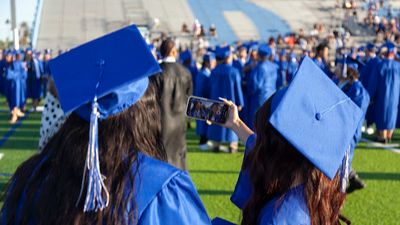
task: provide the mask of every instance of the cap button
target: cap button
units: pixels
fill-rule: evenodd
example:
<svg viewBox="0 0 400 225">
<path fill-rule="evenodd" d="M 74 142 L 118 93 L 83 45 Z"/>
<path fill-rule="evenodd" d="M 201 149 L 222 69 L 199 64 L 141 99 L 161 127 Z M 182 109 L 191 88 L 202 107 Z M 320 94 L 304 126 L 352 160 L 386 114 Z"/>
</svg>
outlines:
<svg viewBox="0 0 400 225">
<path fill-rule="evenodd" d="M 100 66 L 105 64 L 105 60 L 104 59 L 100 59 L 99 61 L 98 59 L 97 65 L 99 65 Z"/>
<path fill-rule="evenodd" d="M 316 120 L 320 121 L 322 117 L 321 113 L 317 113 L 315 117 L 316 117 Z"/>
</svg>

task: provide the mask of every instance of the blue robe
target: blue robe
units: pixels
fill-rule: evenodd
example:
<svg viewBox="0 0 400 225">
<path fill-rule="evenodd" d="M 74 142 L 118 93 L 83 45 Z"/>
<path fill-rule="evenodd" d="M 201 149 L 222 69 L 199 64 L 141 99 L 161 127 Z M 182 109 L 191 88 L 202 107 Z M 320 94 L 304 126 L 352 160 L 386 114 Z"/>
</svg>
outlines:
<svg viewBox="0 0 400 225">
<path fill-rule="evenodd" d="M 242 93 L 240 72 L 232 66 L 227 64 L 220 64 L 212 70 L 210 77 L 210 85 L 211 89 L 210 94 L 210 99 L 220 101 L 219 98 L 220 97 L 230 100 L 238 106 L 244 106 L 243 94 Z M 237 142 L 238 138 L 236 134 L 231 130 L 214 124 L 209 126 L 207 132 L 207 138 L 214 141 L 221 142 Z"/>
<path fill-rule="evenodd" d="M 276 89 L 277 77 L 279 77 L 277 68 L 278 68 L 276 64 L 268 60 L 260 62 L 250 75 L 246 77 L 246 82 L 248 98 L 248 106 L 247 104 L 248 109 L 247 114 L 248 112 L 248 119 L 246 125 L 251 128 L 253 128 L 253 121 L 255 114 L 257 110 L 270 96 L 276 92 L 277 88 Z"/>
<path fill-rule="evenodd" d="M 311 224 L 311 220 L 306 200 L 304 194 L 304 188 L 302 184 L 289 190 L 282 195 L 275 198 L 267 203 L 262 209 L 258 216 L 257 225 L 272 224 L 300 224 L 309 225 Z M 244 204 L 248 201 L 252 193 L 252 188 L 246 171 L 241 171 L 233 193 L 231 197 L 231 200 L 238 208 L 243 209 Z M 254 145 L 257 137 L 256 134 L 252 134 L 247 140 L 244 158 L 246 157 L 248 153 Z M 213 224 L 230 224 L 228 223 L 224 223 L 219 219 L 213 220 Z"/>
<path fill-rule="evenodd" d="M 187 173 L 168 164 L 154 159 L 138 152 L 139 170 L 135 177 L 134 190 L 132 196 L 134 197 L 128 199 L 128 194 L 131 189 L 131 182 L 126 182 L 125 187 L 125 194 L 127 203 L 126 216 L 131 212 L 137 213 L 137 225 L 160 224 L 166 225 L 189 224 L 211 224 L 209 217 L 190 177 Z M 4 213 L 0 219 L 1 225 L 6 220 Z M 131 170 L 134 175 L 137 169 L 135 164 Z M 4 205 L 3 214 L 7 209 L 7 200 Z M 20 202 L 21 206 L 25 203 L 23 198 Z M 16 212 L 18 219 L 20 212 Z M 126 179 L 130 179 L 128 174 Z M 31 224 L 35 224 L 33 220 Z M 107 207 L 113 207 L 112 205 Z"/>
<path fill-rule="evenodd" d="M 375 99 L 377 91 L 378 85 L 378 69 L 380 64 L 382 60 L 378 57 L 374 57 L 376 58 L 370 59 L 368 60 L 365 67 L 364 68 L 361 72 L 361 81 L 363 85 L 366 89 L 370 95 L 371 103 L 368 108 L 366 116 L 366 120 L 370 122 L 375 122 Z"/>
<path fill-rule="evenodd" d="M 25 81 L 27 76 L 27 72 L 23 67 L 22 63 L 19 61 L 14 61 L 12 67 L 8 67 L 6 70 L 6 75 L 5 80 L 6 78 L 6 95 L 10 110 L 10 111 L 14 109 L 14 107 L 21 108 L 25 105 L 26 97 L 26 83 Z"/>
<path fill-rule="evenodd" d="M 42 81 L 43 65 L 37 58 L 38 57 L 34 57 L 33 61 L 31 61 L 27 62 L 28 71 L 27 84 L 27 98 L 29 98 L 38 99 L 43 98 L 44 90 L 44 86 Z"/>
<path fill-rule="evenodd" d="M 317 57 L 313 59 L 314 63 L 330 78 L 331 78 L 331 80 L 334 75 L 329 69 L 326 65 L 326 62 L 324 58 L 322 56 L 322 62 L 320 62 L 317 58 Z"/>
<path fill-rule="evenodd" d="M 396 122 L 398 113 L 399 100 L 400 90 L 400 63 L 394 60 L 388 59 L 383 59 L 379 67 L 378 76 L 377 90 L 375 100 L 375 112 L 376 126 L 378 130 L 394 130 L 396 126 Z"/>
<path fill-rule="evenodd" d="M 196 88 L 196 84 L 195 86 L 196 83 L 195 80 L 196 82 L 196 77 L 198 73 L 198 70 L 196 66 L 188 65 L 187 68 L 190 72 L 192 76 L 193 88 L 194 92 Z"/>
<path fill-rule="evenodd" d="M 209 81 L 211 73 L 210 70 L 206 69 L 201 69 L 197 75 L 196 78 L 196 82 L 197 86 L 194 92 L 194 95 L 199 97 L 208 98 L 209 98 L 210 92 L 210 86 Z M 197 120 L 196 121 L 196 134 L 200 136 L 202 135 L 206 135 L 208 126 L 205 121 Z"/>
<path fill-rule="evenodd" d="M 243 62 L 240 60 L 234 60 L 232 64 L 233 67 L 237 68 L 240 72 L 242 75 L 242 72 L 245 66 L 245 63 L 241 63 Z"/>
<path fill-rule="evenodd" d="M 248 106 L 249 101 L 247 91 L 247 86 L 242 84 L 243 98 L 244 102 L 244 106 L 240 112 L 239 113 L 240 118 L 247 124 L 249 119 L 248 112 L 249 108 Z M 243 74 L 242 72 L 242 82 L 245 81 L 246 81 L 247 77 L 251 75 L 251 74 L 254 69 L 252 69 Z M 250 58 L 248 62 L 244 65 L 243 69 L 247 66 L 251 65 L 253 64 L 253 60 Z"/>
<path fill-rule="evenodd" d="M 364 87 L 361 82 L 357 80 L 358 81 L 354 81 L 352 85 L 347 84 L 341 88 L 344 93 L 363 111 L 363 116 L 357 127 L 357 129 L 350 143 L 350 147 L 349 168 L 350 168 L 354 154 L 354 151 L 357 144 L 361 139 L 362 135 L 361 128 L 363 126 L 364 122 L 365 115 L 366 115 L 370 100 L 370 97 L 368 92 Z M 335 77 L 334 81 L 337 85 L 338 81 Z"/>
<path fill-rule="evenodd" d="M 276 75 L 276 88 L 277 90 L 281 89 L 284 85 L 288 74 L 288 70 L 289 64 L 287 60 L 282 60 L 284 61 L 279 61 L 278 66 L 278 73 Z"/>
<path fill-rule="evenodd" d="M 6 61 L 4 60 L 0 60 L 0 93 L 1 95 L 5 95 L 6 93 L 5 89 L 5 85 L 6 79 L 5 78 L 6 70 L 5 72 L 6 68 Z"/>
</svg>

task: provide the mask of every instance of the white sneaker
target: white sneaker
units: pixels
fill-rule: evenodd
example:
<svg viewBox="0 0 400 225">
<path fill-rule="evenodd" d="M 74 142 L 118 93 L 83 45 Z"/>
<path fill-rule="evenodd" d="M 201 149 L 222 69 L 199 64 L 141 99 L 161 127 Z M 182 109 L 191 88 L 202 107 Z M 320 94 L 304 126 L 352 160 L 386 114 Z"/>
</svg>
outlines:
<svg viewBox="0 0 400 225">
<path fill-rule="evenodd" d="M 227 146 L 221 145 L 220 145 L 219 150 L 222 152 L 227 153 L 231 152 L 229 150 L 229 148 L 225 147 Z"/>
<path fill-rule="evenodd" d="M 211 147 L 212 146 L 208 145 L 208 143 L 206 143 L 199 145 L 198 148 L 203 151 L 207 151 L 211 149 Z"/>
<path fill-rule="evenodd" d="M 368 127 L 366 130 L 367 134 L 370 135 L 374 134 L 374 129 L 372 127 Z"/>
</svg>

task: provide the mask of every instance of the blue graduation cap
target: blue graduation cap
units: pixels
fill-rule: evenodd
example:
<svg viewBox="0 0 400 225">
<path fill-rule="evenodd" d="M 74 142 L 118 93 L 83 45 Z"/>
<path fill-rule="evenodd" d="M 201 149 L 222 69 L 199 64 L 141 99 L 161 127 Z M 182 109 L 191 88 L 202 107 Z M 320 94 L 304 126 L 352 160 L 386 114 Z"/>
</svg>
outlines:
<svg viewBox="0 0 400 225">
<path fill-rule="evenodd" d="M 334 178 L 341 164 L 342 191 L 345 190 L 348 174 L 347 172 L 349 149 L 350 142 L 354 135 L 363 114 L 361 110 L 342 90 L 338 88 L 308 56 L 306 56 L 295 75 L 290 85 L 276 93 L 271 104 L 271 116 L 269 121 L 278 132 L 331 180 Z"/>
<path fill-rule="evenodd" d="M 282 56 L 286 56 L 287 54 L 285 50 L 283 48 L 279 55 Z"/>
<path fill-rule="evenodd" d="M 228 45 L 224 47 L 218 47 L 216 50 L 216 57 L 219 59 L 224 59 L 230 56 L 232 52 L 231 53 L 231 49 L 229 45 Z"/>
<path fill-rule="evenodd" d="M 365 46 L 360 46 L 358 49 L 359 52 L 364 52 L 365 50 Z"/>
<path fill-rule="evenodd" d="M 187 61 L 187 60 L 191 59 L 192 55 L 191 51 L 187 50 L 186 50 L 180 54 L 180 58 L 182 61 L 183 62 Z"/>
<path fill-rule="evenodd" d="M 384 45 L 387 47 L 388 53 L 394 53 L 396 49 L 396 45 L 395 44 L 391 42 L 388 42 Z"/>
<path fill-rule="evenodd" d="M 133 25 L 104 36 L 75 48 L 53 59 L 49 62 L 62 107 L 65 113 L 75 110 L 78 115 L 90 122 L 90 129 L 88 150 L 82 183 L 84 184 L 86 173 L 88 181 L 86 197 L 84 203 L 84 211 L 91 211 L 102 210 L 108 206 L 108 192 L 104 185 L 99 166 L 97 132 L 98 120 L 103 120 L 109 116 L 121 112 L 137 102 L 145 92 L 149 83 L 148 76 L 162 71 L 149 50 L 137 27 Z M 78 199 L 79 203 L 84 185 L 82 185 L 81 193 Z M 103 200 L 103 193 L 107 197 Z"/>
<path fill-rule="evenodd" d="M 203 61 L 214 60 L 215 60 L 215 54 L 211 53 L 208 53 L 203 56 Z"/>
<path fill-rule="evenodd" d="M 348 57 L 347 54 L 344 54 L 344 56 L 340 61 L 339 59 L 338 64 L 343 64 L 343 77 L 347 77 L 347 65 L 355 70 L 357 70 L 361 67 L 365 66 L 365 64 L 359 60 L 355 59 L 351 57 Z"/>
<path fill-rule="evenodd" d="M 267 57 L 273 54 L 273 51 L 271 47 L 267 45 L 263 44 L 261 44 L 258 49 L 258 54 L 262 56 Z"/>
<path fill-rule="evenodd" d="M 366 46 L 366 49 L 373 50 L 375 49 L 375 47 L 372 43 L 368 43 Z"/>
<path fill-rule="evenodd" d="M 64 50 L 60 49 L 58 52 L 59 55 L 64 54 L 66 52 Z"/>
</svg>

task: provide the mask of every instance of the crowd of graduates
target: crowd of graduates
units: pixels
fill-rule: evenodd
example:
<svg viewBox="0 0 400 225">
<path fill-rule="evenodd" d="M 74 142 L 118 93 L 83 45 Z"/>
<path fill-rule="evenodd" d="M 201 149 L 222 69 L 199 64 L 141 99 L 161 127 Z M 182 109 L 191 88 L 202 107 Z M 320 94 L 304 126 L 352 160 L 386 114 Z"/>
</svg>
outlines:
<svg viewBox="0 0 400 225">
<path fill-rule="evenodd" d="M 23 117 L 26 110 L 26 105 L 27 99 L 32 99 L 33 112 L 37 112 L 37 107 L 39 103 L 44 96 L 48 79 L 52 76 L 50 70 L 48 63 L 52 56 L 52 51 L 49 49 L 45 50 L 44 53 L 35 51 L 30 48 L 23 50 L 0 50 L 0 94 L 5 96 L 12 116 L 10 122 L 11 123 L 16 123 L 19 117 Z"/>
<path fill-rule="evenodd" d="M 44 144 L 41 152 L 22 164 L 11 179 L 2 211 L 0 222 L 6 224 L 14 222 L 31 223 L 43 221 L 106 224 L 124 223 L 135 224 L 211 224 L 210 219 L 187 172 L 184 107 L 189 94 L 223 102 L 228 109 L 227 122 L 221 125 L 213 123 L 220 115 L 222 106 L 210 105 L 207 114 L 198 102 L 192 102 L 191 114 L 202 113 L 208 121 L 196 121 L 196 133 L 200 138 L 199 149 L 237 153 L 240 139 L 247 149 L 231 201 L 242 210 L 241 224 L 340 224 L 339 220 L 349 223 L 340 213 L 346 194 L 366 186 L 351 166 L 357 144 L 363 131 L 369 132 L 375 122 L 377 142 L 389 143 L 398 120 L 400 95 L 400 63 L 396 44 L 389 42 L 377 47 L 370 43 L 357 49 L 338 48 L 334 63 L 328 59 L 329 43 L 321 42 L 310 50 L 277 46 L 270 40 L 268 44 L 252 41 L 216 46 L 195 57 L 190 50 L 179 51 L 172 39 L 164 39 L 159 47 L 147 44 L 135 26 L 130 26 L 73 49 L 61 56 L 51 60 L 51 50 L 46 50 L 44 55 L 31 49 L 2 52 L 0 92 L 6 96 L 11 115 L 10 123 L 15 123 L 24 113 L 27 98 L 32 98 L 33 112 L 54 79 L 57 90 L 55 95 L 68 117 Z M 212 224 L 228 224 L 217 218 Z M 222 143 L 227 143 L 229 148 L 224 148 Z M 346 191 L 348 179 L 350 184 Z"/>
</svg>

